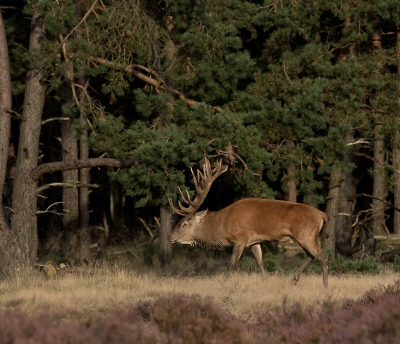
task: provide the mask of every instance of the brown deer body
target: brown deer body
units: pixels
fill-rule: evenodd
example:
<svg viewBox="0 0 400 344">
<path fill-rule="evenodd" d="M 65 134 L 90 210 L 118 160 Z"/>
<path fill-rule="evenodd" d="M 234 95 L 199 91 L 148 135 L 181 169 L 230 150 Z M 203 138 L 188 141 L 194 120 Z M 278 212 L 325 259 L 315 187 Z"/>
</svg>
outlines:
<svg viewBox="0 0 400 344">
<path fill-rule="evenodd" d="M 227 170 L 220 164 L 212 171 L 207 159 L 204 168 L 204 174 L 198 172 L 198 177 L 194 177 L 196 189 L 199 196 L 193 201 L 186 197 L 180 192 L 184 201 L 190 205 L 187 209 L 179 203 L 179 209 L 175 208 L 170 200 L 173 211 L 185 217 L 179 222 L 169 237 L 170 242 L 202 246 L 210 248 L 220 248 L 233 246 L 233 252 L 230 260 L 229 271 L 234 269 L 245 247 L 250 247 L 257 263 L 263 275 L 265 275 L 262 258 L 262 253 L 260 243 L 266 241 L 288 241 L 294 238 L 307 254 L 306 262 L 295 272 L 294 279 L 296 283 L 302 272 L 315 257 L 321 262 L 323 269 L 323 283 L 327 287 L 328 263 L 328 255 L 321 250 L 318 243 L 318 235 L 323 225 L 327 220 L 326 214 L 313 207 L 303 204 L 282 201 L 252 198 L 243 199 L 219 211 L 213 212 L 208 210 L 195 213 L 207 194 L 212 183 L 220 174 Z"/>
</svg>

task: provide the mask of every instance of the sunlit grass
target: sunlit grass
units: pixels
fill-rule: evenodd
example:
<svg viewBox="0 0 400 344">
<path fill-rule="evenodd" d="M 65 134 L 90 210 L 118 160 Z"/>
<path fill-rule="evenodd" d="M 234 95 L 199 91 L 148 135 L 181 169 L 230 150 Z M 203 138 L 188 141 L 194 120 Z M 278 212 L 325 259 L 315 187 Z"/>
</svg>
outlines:
<svg viewBox="0 0 400 344">
<path fill-rule="evenodd" d="M 371 288 L 392 283 L 399 278 L 399 273 L 385 272 L 377 275 L 329 276 L 329 285 L 327 289 L 323 287 L 321 275 L 306 274 L 302 276 L 297 286 L 293 285 L 290 275 L 271 274 L 264 280 L 259 274 L 235 273 L 230 276 L 224 273 L 214 275 L 183 277 L 157 275 L 153 273 L 130 272 L 122 269 L 104 270 L 90 274 L 66 273 L 49 280 L 38 274 L 26 274 L 9 281 L 0 283 L 0 311 L 9 308 L 33 315 L 43 312 L 61 312 L 68 309 L 67 315 L 75 320 L 83 319 L 93 314 L 102 314 L 113 308 L 130 308 L 137 302 L 173 293 L 192 295 L 202 298 L 209 298 L 232 314 L 240 316 L 245 316 L 256 312 L 275 309 L 282 306 L 283 302 L 290 303 L 297 302 L 304 306 L 318 306 L 326 302 L 340 305 L 345 299 L 355 299 Z"/>
</svg>

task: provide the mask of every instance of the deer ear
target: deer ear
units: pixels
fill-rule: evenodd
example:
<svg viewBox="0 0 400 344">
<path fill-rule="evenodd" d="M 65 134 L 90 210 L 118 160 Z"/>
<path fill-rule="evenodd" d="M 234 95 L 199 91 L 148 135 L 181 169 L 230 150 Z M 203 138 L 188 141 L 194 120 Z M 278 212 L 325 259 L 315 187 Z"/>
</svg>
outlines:
<svg viewBox="0 0 400 344">
<path fill-rule="evenodd" d="M 206 215 L 208 211 L 208 209 L 205 210 L 200 212 L 199 212 L 195 214 L 195 220 L 197 221 L 201 221 Z"/>
</svg>

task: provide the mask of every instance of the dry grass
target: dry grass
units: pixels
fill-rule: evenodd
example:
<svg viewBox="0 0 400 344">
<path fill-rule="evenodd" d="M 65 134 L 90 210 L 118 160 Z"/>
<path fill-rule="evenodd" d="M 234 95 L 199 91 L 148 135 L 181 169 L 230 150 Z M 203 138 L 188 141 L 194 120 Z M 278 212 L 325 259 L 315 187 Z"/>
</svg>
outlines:
<svg viewBox="0 0 400 344">
<path fill-rule="evenodd" d="M 399 278 L 399 273 L 387 272 L 376 275 L 344 276 L 343 277 L 329 276 L 329 288 L 325 289 L 320 275 L 303 275 L 298 285 L 294 287 L 290 276 L 277 274 L 271 275 L 265 280 L 258 274 L 236 273 L 230 276 L 223 274 L 209 276 L 187 277 L 164 277 L 149 273 L 128 272 L 123 270 L 115 271 L 107 270 L 92 275 L 67 273 L 50 280 L 45 279 L 42 275 L 36 274 L 24 275 L 10 281 L 0 283 L 0 311 L 9 308 L 33 315 L 38 314 L 43 311 L 60 313 L 66 310 L 70 321 L 78 321 L 94 314 L 102 314 L 113 308 L 129 308 L 137 302 L 150 299 L 171 293 L 194 295 L 203 298 L 210 298 L 216 303 L 234 315 L 246 316 L 259 311 L 271 310 L 281 306 L 284 301 L 291 303 L 298 302 L 305 306 L 318 306 L 325 302 L 332 302 L 339 305 L 346 299 L 356 299 L 368 290 L 379 285 L 389 285 Z"/>
</svg>

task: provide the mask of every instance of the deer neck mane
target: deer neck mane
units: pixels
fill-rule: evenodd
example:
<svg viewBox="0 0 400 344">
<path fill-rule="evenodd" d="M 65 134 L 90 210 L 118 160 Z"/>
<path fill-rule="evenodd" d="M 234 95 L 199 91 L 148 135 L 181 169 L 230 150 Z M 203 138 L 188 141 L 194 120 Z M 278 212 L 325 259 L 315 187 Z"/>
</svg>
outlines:
<svg viewBox="0 0 400 344">
<path fill-rule="evenodd" d="M 195 241 L 195 245 L 206 248 L 210 249 L 214 249 L 221 250 L 228 246 L 232 246 L 227 240 L 221 230 L 219 225 L 214 225 L 218 222 L 216 217 L 218 212 L 213 212 L 209 211 L 203 220 L 202 225 L 196 233 Z"/>
</svg>

